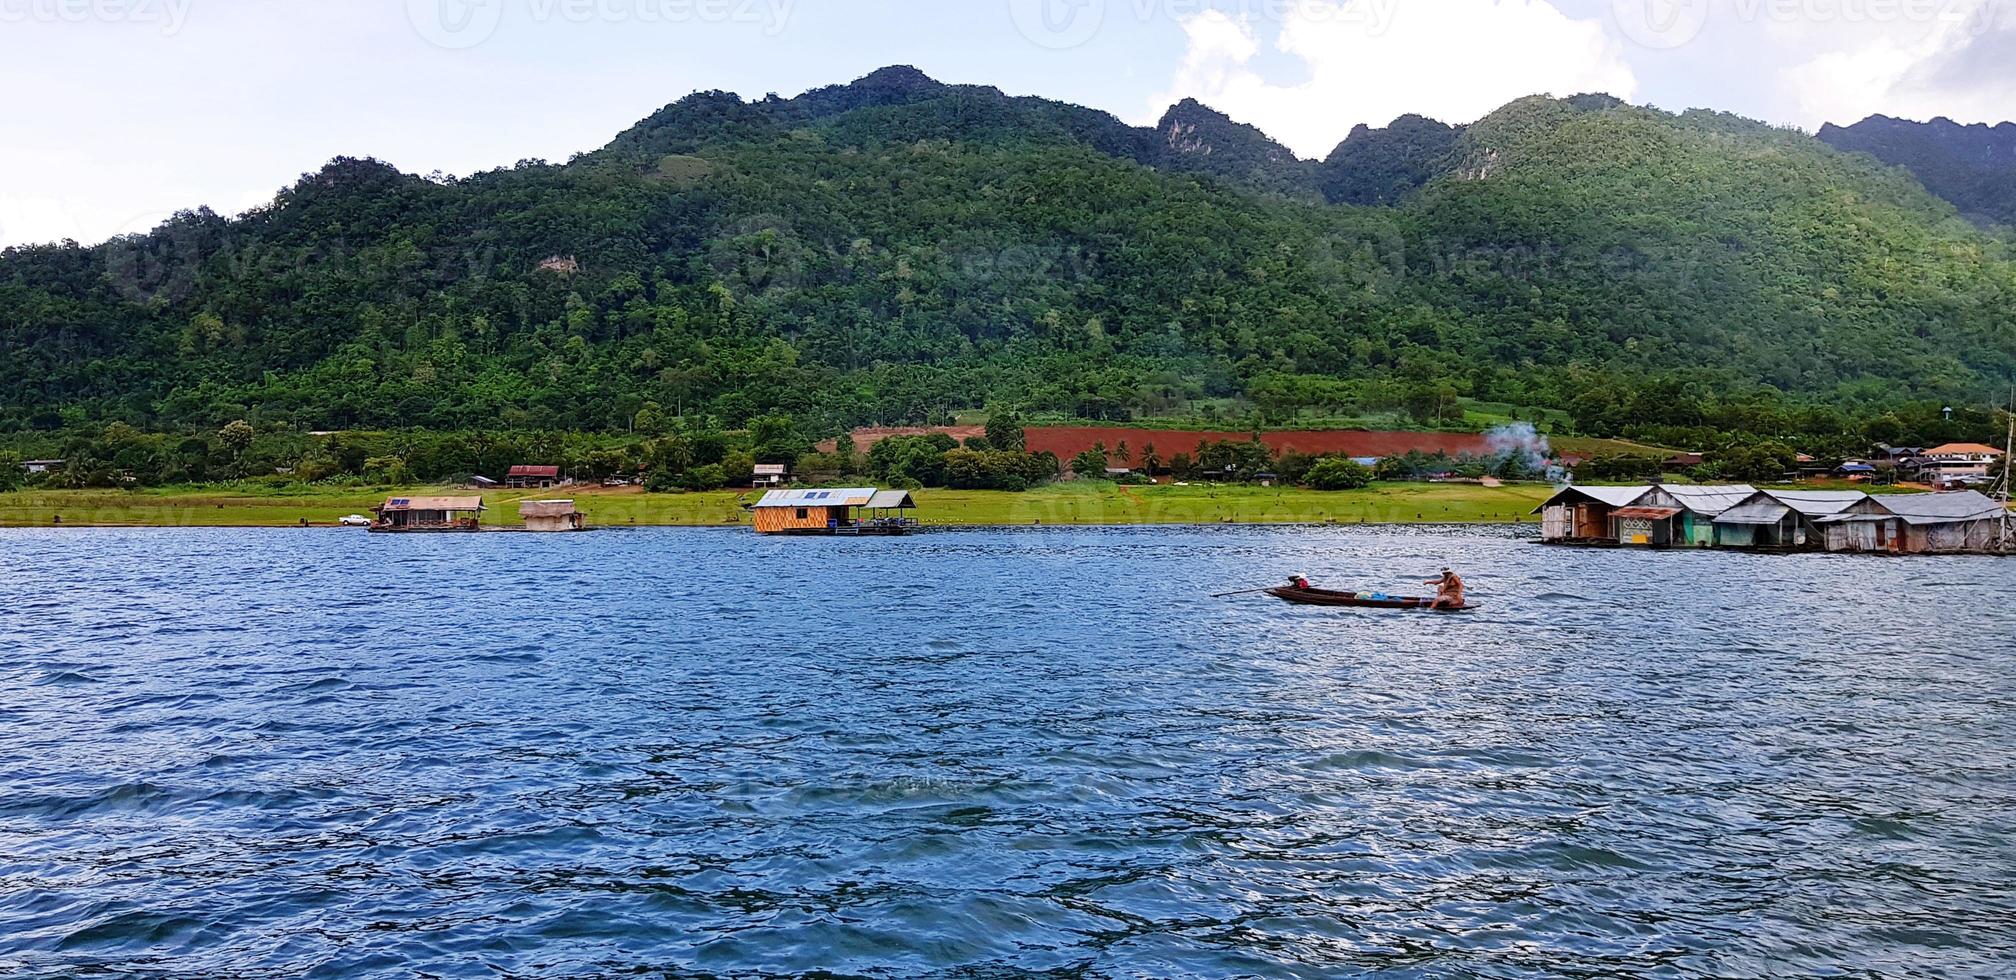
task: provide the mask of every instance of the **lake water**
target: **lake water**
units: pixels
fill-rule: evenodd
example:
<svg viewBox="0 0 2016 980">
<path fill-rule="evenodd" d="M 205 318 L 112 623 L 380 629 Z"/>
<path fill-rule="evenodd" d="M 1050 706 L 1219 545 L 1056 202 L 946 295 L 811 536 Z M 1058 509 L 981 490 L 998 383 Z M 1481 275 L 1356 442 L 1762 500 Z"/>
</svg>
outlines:
<svg viewBox="0 0 2016 980">
<path fill-rule="evenodd" d="M 767 540 L 732 531 L 389 537 L 329 531 L 1 531 L 0 973 L 206 976 L 959 975 L 1223 976 L 2011 976 L 2016 965 L 2016 562 L 1566 551 L 1475 531 L 1144 528 L 975 531 L 868 540 Z M 1321 585 L 1406 590 L 1447 562 L 1464 572 L 1483 611 L 1465 616 L 1319 610 L 1209 594 L 1307 571 Z"/>
</svg>

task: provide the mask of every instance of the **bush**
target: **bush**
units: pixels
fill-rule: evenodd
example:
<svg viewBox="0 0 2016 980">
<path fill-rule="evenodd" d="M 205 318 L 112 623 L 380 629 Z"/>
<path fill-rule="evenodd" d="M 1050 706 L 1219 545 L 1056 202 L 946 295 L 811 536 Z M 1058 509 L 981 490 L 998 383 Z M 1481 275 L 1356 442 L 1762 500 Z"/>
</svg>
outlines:
<svg viewBox="0 0 2016 980">
<path fill-rule="evenodd" d="M 727 474 L 720 464 L 708 464 L 690 469 L 684 475 L 682 485 L 684 489 L 695 491 L 708 491 L 721 489 L 727 485 Z"/>
<path fill-rule="evenodd" d="M 1346 458 L 1331 457 L 1320 460 L 1310 467 L 1305 477 L 1306 485 L 1313 489 L 1327 491 L 1355 490 L 1367 487 L 1372 483 L 1374 474 L 1370 468 Z"/>
</svg>

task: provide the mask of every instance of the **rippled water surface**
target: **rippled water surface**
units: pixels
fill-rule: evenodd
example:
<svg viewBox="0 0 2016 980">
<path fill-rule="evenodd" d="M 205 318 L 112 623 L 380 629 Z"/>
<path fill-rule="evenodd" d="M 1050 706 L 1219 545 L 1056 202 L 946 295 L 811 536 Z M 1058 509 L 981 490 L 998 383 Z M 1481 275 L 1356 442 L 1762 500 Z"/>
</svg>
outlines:
<svg viewBox="0 0 2016 980">
<path fill-rule="evenodd" d="M 314 531 L 1 531 L 0 973 L 196 976 L 961 975 L 2009 976 L 2016 973 L 2016 563 L 1991 559 L 1879 559 L 1558 551 L 1481 533 L 1282 529 L 1063 529 L 930 534 L 898 540 L 768 540 L 716 531 L 397 537 Z M 1448 561 L 1467 573 L 1483 611 L 1464 617 L 1320 610 L 1208 594 L 1306 571 L 1321 584 L 1399 591 Z"/>
</svg>

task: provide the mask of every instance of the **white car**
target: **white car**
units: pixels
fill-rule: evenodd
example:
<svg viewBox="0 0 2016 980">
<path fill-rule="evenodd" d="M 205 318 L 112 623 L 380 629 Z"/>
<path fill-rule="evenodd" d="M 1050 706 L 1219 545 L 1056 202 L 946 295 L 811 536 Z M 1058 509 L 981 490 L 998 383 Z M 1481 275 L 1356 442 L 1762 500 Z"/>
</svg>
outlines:
<svg viewBox="0 0 2016 980">
<path fill-rule="evenodd" d="M 361 515 L 350 515 L 340 519 L 339 524 L 344 527 L 369 527 L 372 522 L 371 518 Z"/>
</svg>

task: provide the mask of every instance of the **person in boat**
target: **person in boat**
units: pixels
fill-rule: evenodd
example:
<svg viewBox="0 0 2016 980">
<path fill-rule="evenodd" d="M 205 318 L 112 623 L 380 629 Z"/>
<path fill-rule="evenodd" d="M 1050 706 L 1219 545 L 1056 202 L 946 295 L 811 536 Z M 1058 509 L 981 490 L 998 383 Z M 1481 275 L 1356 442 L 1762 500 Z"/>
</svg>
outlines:
<svg viewBox="0 0 2016 980">
<path fill-rule="evenodd" d="M 1289 579 L 1290 588 L 1300 591 L 1309 591 L 1312 587 L 1309 580 L 1304 574 L 1297 573 L 1290 576 Z"/>
<path fill-rule="evenodd" d="M 1466 605 L 1463 580 L 1448 568 L 1443 568 L 1439 578 L 1423 583 L 1438 586 L 1438 592 L 1430 608 L 1443 608 L 1460 609 Z"/>
</svg>

